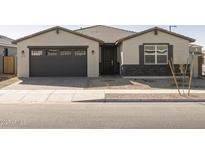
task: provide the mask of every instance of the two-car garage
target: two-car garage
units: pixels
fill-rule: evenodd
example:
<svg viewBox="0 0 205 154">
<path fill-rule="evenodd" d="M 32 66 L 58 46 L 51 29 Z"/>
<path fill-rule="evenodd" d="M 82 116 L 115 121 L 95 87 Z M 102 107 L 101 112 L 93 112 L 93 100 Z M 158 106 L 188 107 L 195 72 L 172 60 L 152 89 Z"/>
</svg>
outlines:
<svg viewBox="0 0 205 154">
<path fill-rule="evenodd" d="M 17 73 L 18 77 L 47 77 L 51 76 L 66 77 L 72 76 L 71 77 L 77 76 L 82 77 L 99 77 L 99 59 L 100 45 L 103 41 L 80 33 L 64 28 L 58 26 L 45 30 L 41 31 L 37 33 L 24 37 L 14 41 L 17 45 L 17 56 L 18 60 L 17 65 Z"/>
<path fill-rule="evenodd" d="M 29 47 L 30 51 L 30 76 L 87 76 L 87 46 L 59 46 L 53 47 L 49 46 L 51 47 Z"/>
</svg>

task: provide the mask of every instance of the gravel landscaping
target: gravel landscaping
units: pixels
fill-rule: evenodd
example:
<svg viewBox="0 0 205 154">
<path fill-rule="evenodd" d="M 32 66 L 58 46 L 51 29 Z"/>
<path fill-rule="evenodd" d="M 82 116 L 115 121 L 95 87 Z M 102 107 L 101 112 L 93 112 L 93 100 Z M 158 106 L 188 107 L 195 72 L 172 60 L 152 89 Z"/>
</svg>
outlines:
<svg viewBox="0 0 205 154">
<path fill-rule="evenodd" d="M 16 75 L 11 75 L 1 74 L 0 77 L 0 89 L 10 85 L 18 81 L 20 80 L 14 76 Z"/>
<path fill-rule="evenodd" d="M 113 93 L 111 94 L 107 94 L 105 95 L 106 99 L 205 99 L 205 95 L 203 94 L 192 94 L 189 96 L 185 95 L 185 94 L 180 96 L 179 94 L 164 94 L 166 93 L 158 94 L 117 94 Z"/>
<path fill-rule="evenodd" d="M 158 79 L 132 79 L 117 77 L 103 77 L 101 78 L 89 79 L 88 88 L 93 89 L 135 89 L 176 89 L 176 87 L 173 79 L 172 78 Z M 205 90 L 205 80 L 204 78 L 201 78 L 197 79 L 193 79 L 192 85 L 192 89 L 194 89 Z M 184 88 L 188 88 L 188 77 L 185 81 Z M 183 88 L 182 83 L 182 81 L 178 83 L 181 89 Z"/>
<path fill-rule="evenodd" d="M 0 82 L 3 81 L 10 79 L 16 76 L 14 75 L 10 75 L 4 74 L 0 74 Z"/>
</svg>

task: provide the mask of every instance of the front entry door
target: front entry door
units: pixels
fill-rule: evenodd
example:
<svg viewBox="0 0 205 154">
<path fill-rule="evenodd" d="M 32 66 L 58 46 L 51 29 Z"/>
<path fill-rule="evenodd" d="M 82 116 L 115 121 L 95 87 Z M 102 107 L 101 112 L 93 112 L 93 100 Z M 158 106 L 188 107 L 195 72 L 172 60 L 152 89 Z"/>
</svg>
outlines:
<svg viewBox="0 0 205 154">
<path fill-rule="evenodd" d="M 103 51 L 103 58 L 102 56 L 103 64 L 103 74 L 108 75 L 114 74 L 114 70 L 115 56 L 115 51 L 113 47 L 104 47 L 102 53 Z"/>
</svg>

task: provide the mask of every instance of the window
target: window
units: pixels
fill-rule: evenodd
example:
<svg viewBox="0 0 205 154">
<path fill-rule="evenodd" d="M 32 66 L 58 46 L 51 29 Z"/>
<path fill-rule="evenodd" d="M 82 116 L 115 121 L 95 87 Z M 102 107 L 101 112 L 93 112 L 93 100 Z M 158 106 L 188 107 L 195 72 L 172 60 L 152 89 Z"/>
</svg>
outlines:
<svg viewBox="0 0 205 154">
<path fill-rule="evenodd" d="M 72 51 L 60 51 L 60 55 L 63 56 L 71 56 L 72 55 Z"/>
<path fill-rule="evenodd" d="M 78 50 L 80 51 L 75 51 L 75 56 L 85 56 L 86 55 L 86 51 L 82 51 Z"/>
<path fill-rule="evenodd" d="M 49 49 L 47 52 L 47 56 L 57 56 L 57 54 L 58 50 L 56 49 Z"/>
<path fill-rule="evenodd" d="M 41 50 L 32 50 L 31 53 L 32 56 L 42 56 L 43 55 L 43 51 Z"/>
<path fill-rule="evenodd" d="M 8 48 L 4 48 L 4 52 L 3 50 L 4 56 L 8 56 Z"/>
<path fill-rule="evenodd" d="M 147 64 L 167 64 L 168 62 L 168 45 L 144 45 L 144 63 Z"/>
</svg>

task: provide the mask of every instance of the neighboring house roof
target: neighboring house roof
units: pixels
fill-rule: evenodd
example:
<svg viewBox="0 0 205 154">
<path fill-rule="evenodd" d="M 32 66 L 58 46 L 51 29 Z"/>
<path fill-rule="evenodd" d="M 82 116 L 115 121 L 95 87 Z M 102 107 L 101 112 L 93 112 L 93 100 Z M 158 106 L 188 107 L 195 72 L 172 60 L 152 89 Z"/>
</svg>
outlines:
<svg viewBox="0 0 205 154">
<path fill-rule="evenodd" d="M 4 48 L 8 47 L 12 47 L 14 48 L 18 47 L 14 44 L 8 44 L 0 43 L 1 48 L 2 47 L 6 47 Z"/>
<path fill-rule="evenodd" d="M 126 30 L 113 27 L 101 25 L 94 25 L 96 26 L 92 26 L 88 27 L 75 30 L 76 31 L 83 34 L 96 38 L 103 40 L 106 43 L 114 43 L 119 39 L 135 34 L 137 33 L 135 32 Z"/>
<path fill-rule="evenodd" d="M 194 47 L 203 48 L 203 46 L 196 44 L 189 44 L 190 47 Z"/>
<path fill-rule="evenodd" d="M 85 35 L 81 33 L 70 30 L 69 29 L 58 26 L 53 27 L 36 33 L 29 35 L 13 41 L 13 43 L 17 43 L 30 38 L 46 33 L 51 31 L 55 30 L 59 31 L 57 30 L 62 30 L 73 34 L 76 35 L 92 40 L 96 41 L 100 43 L 103 43 L 103 41 L 99 39 L 89 36 Z"/>
<path fill-rule="evenodd" d="M 157 27 L 153 27 L 153 28 L 148 29 L 141 32 L 137 33 L 133 35 L 128 36 L 124 38 L 117 40 L 116 43 L 121 43 L 121 42 L 132 38 L 137 37 L 146 33 L 153 31 L 160 31 L 174 36 L 187 40 L 191 42 L 195 42 L 195 39 L 182 35 L 177 33 L 166 30 L 162 28 Z"/>
<path fill-rule="evenodd" d="M 14 40 L 12 39 L 2 35 L 0 35 L 0 43 L 7 44 L 12 44 L 10 43 Z"/>
<path fill-rule="evenodd" d="M 189 52 L 192 53 L 198 54 L 202 54 L 202 49 L 203 47 L 199 45 L 195 44 L 189 44 Z"/>
<path fill-rule="evenodd" d="M 16 45 L 12 44 L 13 39 L 7 37 L 2 35 L 0 35 L 0 46 L 7 47 L 16 47 Z"/>
</svg>

